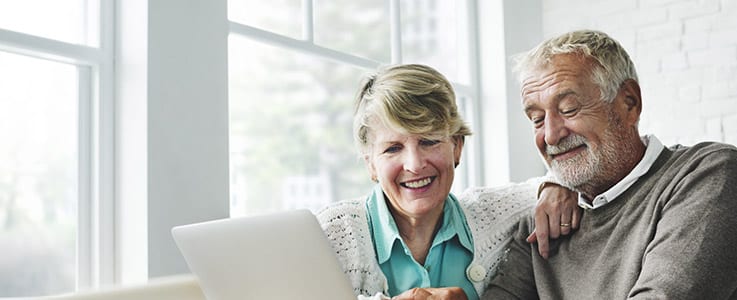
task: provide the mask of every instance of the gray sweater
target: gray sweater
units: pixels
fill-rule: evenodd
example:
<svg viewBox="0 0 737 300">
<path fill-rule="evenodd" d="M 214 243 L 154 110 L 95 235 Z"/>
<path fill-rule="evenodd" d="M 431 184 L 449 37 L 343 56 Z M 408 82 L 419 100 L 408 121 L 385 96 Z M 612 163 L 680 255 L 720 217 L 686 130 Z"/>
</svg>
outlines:
<svg viewBox="0 0 737 300">
<path fill-rule="evenodd" d="M 532 218 L 521 221 L 507 258 L 482 299 L 686 299 L 737 299 L 737 147 L 717 143 L 702 143 L 691 147 L 676 146 L 663 150 L 649 171 L 614 201 L 596 210 L 584 210 L 579 230 L 572 234 L 551 242 L 551 257 L 546 261 L 537 254 L 535 245 L 528 244 L 524 240 L 535 224 Z"/>
</svg>

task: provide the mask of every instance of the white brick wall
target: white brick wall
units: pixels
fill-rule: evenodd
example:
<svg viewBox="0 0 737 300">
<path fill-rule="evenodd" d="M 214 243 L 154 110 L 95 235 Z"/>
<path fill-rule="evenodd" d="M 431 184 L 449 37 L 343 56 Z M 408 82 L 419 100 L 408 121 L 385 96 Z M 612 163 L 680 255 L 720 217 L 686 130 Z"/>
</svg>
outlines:
<svg viewBox="0 0 737 300">
<path fill-rule="evenodd" d="M 724 133 L 725 141 L 733 144 L 737 145 L 737 113 L 730 116 L 724 117 L 722 129 Z"/>
<path fill-rule="evenodd" d="M 599 0 L 552 0 L 543 2 L 543 31 L 546 38 L 571 30 L 587 28 L 605 31 L 619 41 L 629 52 L 637 67 L 643 94 L 643 112 L 640 124 L 641 134 L 654 133 L 667 145 L 678 143 L 690 145 L 703 140 L 713 140 L 737 144 L 737 0 L 633 0 L 621 1 Z"/>
</svg>

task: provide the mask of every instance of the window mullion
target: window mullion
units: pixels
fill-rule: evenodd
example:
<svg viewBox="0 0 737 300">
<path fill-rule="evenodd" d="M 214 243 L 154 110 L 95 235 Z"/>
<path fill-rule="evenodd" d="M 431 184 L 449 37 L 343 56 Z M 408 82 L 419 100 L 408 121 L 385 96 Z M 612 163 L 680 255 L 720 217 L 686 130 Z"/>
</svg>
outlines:
<svg viewBox="0 0 737 300">
<path fill-rule="evenodd" d="M 467 22 L 465 32 L 468 36 L 468 62 L 471 88 L 470 95 L 469 107 L 467 111 L 474 124 L 473 131 L 481 133 L 483 126 L 482 109 L 480 100 L 481 88 L 480 70 L 481 66 L 479 54 L 479 38 L 478 5 L 476 0 L 467 0 L 465 13 Z M 469 174 L 470 185 L 483 185 L 485 174 L 480 162 L 484 161 L 484 148 L 482 134 L 477 134 L 472 137 L 475 145 L 470 154 L 471 160 L 478 163 L 470 164 Z"/>
<path fill-rule="evenodd" d="M 275 46 L 293 50 L 300 52 L 325 58 L 342 63 L 370 69 L 376 68 L 380 63 L 373 60 L 338 51 L 312 44 L 304 41 L 291 38 L 253 27 L 234 22 L 230 22 L 230 30 L 231 34 L 237 34 L 251 39 L 260 41 Z"/>
<path fill-rule="evenodd" d="M 95 48 L 81 45 L 77 45 L 59 41 L 3 29 L 0 28 L 0 50 L 6 51 L 59 62 L 80 64 L 96 64 L 103 60 L 102 52 Z"/>
<path fill-rule="evenodd" d="M 96 181 L 94 186 L 98 190 L 94 197 L 98 207 L 96 213 L 98 220 L 95 225 L 99 231 L 97 239 L 98 258 L 96 264 L 98 285 L 112 284 L 116 282 L 115 275 L 117 271 L 115 254 L 116 224 L 114 176 L 115 135 L 114 68 L 113 64 L 115 33 L 115 21 L 114 0 L 99 0 L 99 32 L 100 48 L 102 59 L 98 65 L 94 68 L 90 78 L 94 80 L 89 89 L 94 92 L 90 100 L 96 109 L 90 113 L 97 121 L 94 125 L 96 139 L 92 149 L 96 150 L 95 161 Z"/>
<path fill-rule="evenodd" d="M 92 283 L 94 264 L 92 259 L 94 255 L 93 238 L 95 234 L 94 225 L 94 209 L 92 200 L 93 189 L 92 182 L 93 172 L 92 153 L 91 149 L 92 139 L 91 96 L 90 90 L 91 82 L 91 73 L 89 67 L 78 67 L 78 147 L 78 175 L 77 218 L 78 222 L 77 229 L 77 289 L 90 287 Z"/>
<path fill-rule="evenodd" d="M 402 46 L 400 4 L 400 0 L 389 0 L 390 26 L 390 38 L 391 60 L 392 64 L 398 64 L 403 62 L 402 57 Z"/>
<path fill-rule="evenodd" d="M 314 44 L 314 17 L 313 4 L 314 6 L 313 0 L 302 0 L 303 8 L 303 38 L 306 42 Z"/>
</svg>

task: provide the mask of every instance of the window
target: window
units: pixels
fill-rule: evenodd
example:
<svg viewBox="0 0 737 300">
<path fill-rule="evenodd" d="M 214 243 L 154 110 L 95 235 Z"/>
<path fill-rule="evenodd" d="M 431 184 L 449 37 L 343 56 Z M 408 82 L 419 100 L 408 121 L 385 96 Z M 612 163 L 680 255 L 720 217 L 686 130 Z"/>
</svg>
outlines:
<svg viewBox="0 0 737 300">
<path fill-rule="evenodd" d="M 440 1 L 427 4 L 425 0 L 360 0 L 343 2 L 280 0 L 265 5 L 259 0 L 228 0 L 231 31 L 229 41 L 229 80 L 231 216 L 250 215 L 286 209 L 305 208 L 316 210 L 334 201 L 365 196 L 373 185 L 353 146 L 352 135 L 352 114 L 353 98 L 362 75 L 382 64 L 399 63 L 423 63 L 434 67 L 446 75 L 455 86 L 461 112 L 477 134 L 466 142 L 463 161 L 458 170 L 454 187 L 455 192 L 483 181 L 477 168 L 470 167 L 479 160 L 479 126 L 472 112 L 477 111 L 479 90 L 477 76 L 471 67 L 479 64 L 474 50 L 475 18 L 468 8 L 474 1 Z"/>
<path fill-rule="evenodd" d="M 234 192 L 232 200 L 231 214 L 272 211 L 288 208 L 307 208 L 318 209 L 333 200 L 359 195 L 367 190 L 365 170 L 352 148 L 351 137 L 353 87 L 364 70 L 356 67 L 324 60 L 317 60 L 307 55 L 256 42 L 233 35 L 229 40 L 230 54 L 230 96 L 231 136 L 230 141 L 232 173 L 231 188 Z M 250 55 L 237 55 L 246 52 Z"/>
<path fill-rule="evenodd" d="M 38 296 L 69 292 L 96 284 L 106 271 L 101 262 L 110 256 L 94 249 L 104 248 L 100 222 L 104 217 L 100 214 L 107 206 L 104 197 L 105 168 L 109 153 L 105 153 L 103 134 L 110 136 L 110 118 L 103 112 L 110 108 L 109 98 L 104 96 L 110 89 L 110 45 L 102 39 L 101 31 L 100 14 L 110 10 L 109 1 L 76 0 L 72 1 L 32 0 L 32 1 L 0 1 L 0 123 L 0 138 L 3 142 L 0 152 L 0 247 L 3 253 L 0 259 L 0 297 Z"/>
</svg>

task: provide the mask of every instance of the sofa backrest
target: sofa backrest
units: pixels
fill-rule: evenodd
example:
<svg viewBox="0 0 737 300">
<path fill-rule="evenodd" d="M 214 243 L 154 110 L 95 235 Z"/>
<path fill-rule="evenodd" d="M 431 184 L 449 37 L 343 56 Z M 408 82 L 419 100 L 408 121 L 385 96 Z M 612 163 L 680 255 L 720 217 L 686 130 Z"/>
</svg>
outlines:
<svg viewBox="0 0 737 300">
<path fill-rule="evenodd" d="M 72 294 L 43 298 L 43 299 L 54 300 L 157 300 L 206 300 L 199 285 L 198 280 L 192 275 L 179 275 L 152 279 L 146 283 L 137 285 L 113 287 L 92 291 L 85 291 Z"/>
</svg>

